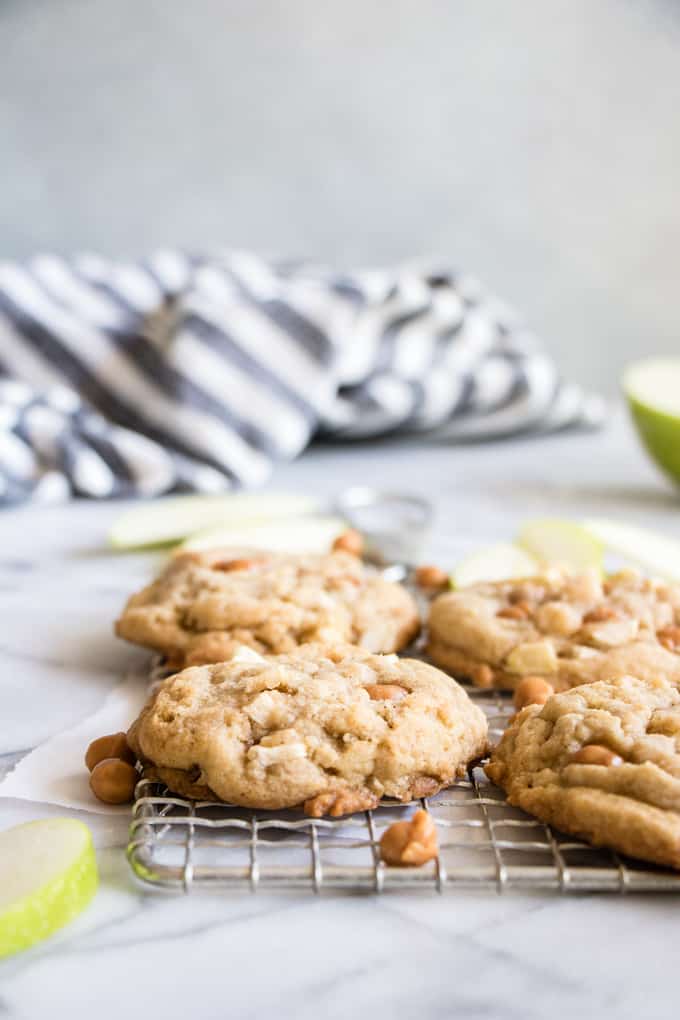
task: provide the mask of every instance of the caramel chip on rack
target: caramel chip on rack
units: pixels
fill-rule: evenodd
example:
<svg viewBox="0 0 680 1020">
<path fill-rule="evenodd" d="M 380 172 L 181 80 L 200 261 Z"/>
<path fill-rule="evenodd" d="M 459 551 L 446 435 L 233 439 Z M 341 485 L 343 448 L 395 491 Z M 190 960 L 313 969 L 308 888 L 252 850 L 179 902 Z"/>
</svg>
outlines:
<svg viewBox="0 0 680 1020">
<path fill-rule="evenodd" d="M 389 865 L 401 867 L 418 867 L 437 857 L 439 851 L 436 827 L 431 815 L 421 808 L 410 819 L 396 822 L 389 826 L 380 839 L 380 855 L 383 862 Z"/>
</svg>

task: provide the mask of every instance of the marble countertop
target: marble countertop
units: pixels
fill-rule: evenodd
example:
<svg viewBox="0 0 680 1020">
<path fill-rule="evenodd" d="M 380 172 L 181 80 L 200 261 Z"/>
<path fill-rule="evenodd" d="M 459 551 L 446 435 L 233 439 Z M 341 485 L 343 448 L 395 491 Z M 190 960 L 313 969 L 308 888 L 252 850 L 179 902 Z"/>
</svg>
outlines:
<svg viewBox="0 0 680 1020">
<path fill-rule="evenodd" d="M 676 1017 L 675 970 L 678 900 L 670 896 L 574 896 L 477 893 L 358 895 L 261 894 L 175 895 L 149 893 L 133 883 L 123 852 L 127 833 L 126 818 L 82 814 L 95 835 L 102 883 L 95 902 L 76 922 L 43 945 L 0 964 L 0 1015 L 23 1020 L 52 1016 L 107 1019 L 121 1015 L 179 1017 L 345 1017 L 358 1010 L 380 1016 L 566 1017 Z M 112 637 L 111 622 L 129 591 L 146 579 L 155 565 L 154 555 L 113 555 L 104 548 L 105 533 L 121 506 L 82 503 L 54 509 L 23 509 L 0 516 L 0 598 L 3 625 L 0 634 L 0 770 L 6 770 L 29 749 L 93 712 L 139 655 Z M 438 504 L 433 549 L 440 559 L 454 543 L 511 537 L 518 521 L 533 514 L 600 514 L 660 526 L 680 537 L 680 499 L 645 460 L 622 414 L 617 413 L 608 429 L 597 435 L 569 435 L 466 447 L 386 441 L 348 447 L 318 446 L 296 463 L 280 468 L 270 484 L 330 495 L 345 485 L 367 483 L 428 491 Z M 64 812 L 50 806 L 0 798 L 0 827 Z"/>
</svg>

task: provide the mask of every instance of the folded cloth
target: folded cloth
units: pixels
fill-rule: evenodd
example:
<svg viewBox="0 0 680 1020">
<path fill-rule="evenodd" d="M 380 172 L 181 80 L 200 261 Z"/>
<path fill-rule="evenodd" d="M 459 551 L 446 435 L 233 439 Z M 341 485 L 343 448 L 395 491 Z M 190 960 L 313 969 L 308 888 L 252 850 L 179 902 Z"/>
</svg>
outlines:
<svg viewBox="0 0 680 1020">
<path fill-rule="evenodd" d="M 50 255 L 0 266 L 0 502 L 59 501 L 73 495 L 98 498 L 155 495 L 171 491 L 213 491 L 264 483 L 274 462 L 297 456 L 313 438 L 347 440 L 393 433 L 424 433 L 454 441 L 599 425 L 603 417 L 602 401 L 559 379 L 555 367 L 509 310 L 472 280 L 445 269 L 408 265 L 382 271 L 338 272 L 307 263 L 266 260 L 247 253 L 230 252 L 201 257 L 164 250 L 132 264 L 85 255 L 67 259 Z"/>
</svg>

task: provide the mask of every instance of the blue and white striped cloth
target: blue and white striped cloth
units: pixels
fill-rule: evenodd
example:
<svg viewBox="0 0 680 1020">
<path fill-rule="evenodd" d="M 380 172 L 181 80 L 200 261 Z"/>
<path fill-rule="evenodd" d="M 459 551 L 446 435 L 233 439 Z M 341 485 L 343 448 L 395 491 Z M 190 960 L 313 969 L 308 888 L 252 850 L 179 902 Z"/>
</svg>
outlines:
<svg viewBox="0 0 680 1020">
<path fill-rule="evenodd" d="M 274 462 L 296 457 L 315 436 L 342 441 L 391 433 L 430 433 L 454 441 L 599 425 L 603 416 L 602 401 L 559 379 L 555 367 L 508 310 L 473 281 L 444 269 L 406 265 L 389 270 L 340 273 L 309 264 L 266 260 L 238 251 L 199 257 L 162 250 L 146 260 L 127 264 L 88 254 L 67 259 L 50 255 L 0 265 L 0 503 L 155 495 L 172 491 L 212 491 L 264 483 Z"/>
</svg>

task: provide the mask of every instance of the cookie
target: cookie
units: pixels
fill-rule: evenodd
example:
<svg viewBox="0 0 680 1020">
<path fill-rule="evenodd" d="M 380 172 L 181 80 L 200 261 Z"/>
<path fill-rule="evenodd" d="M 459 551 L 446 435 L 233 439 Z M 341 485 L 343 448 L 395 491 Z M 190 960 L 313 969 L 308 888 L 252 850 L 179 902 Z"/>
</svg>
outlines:
<svg viewBox="0 0 680 1020">
<path fill-rule="evenodd" d="M 145 766 L 145 775 L 161 780 L 176 793 L 198 799 L 219 800 L 251 808 L 280 809 L 303 805 L 308 816 L 337 815 L 373 808 L 383 796 L 405 801 L 434 794 L 464 773 L 469 762 L 485 754 L 488 727 L 483 713 L 452 678 L 424 662 L 372 654 L 351 646 L 337 647 L 305 645 L 292 654 L 263 657 L 246 648 L 228 662 L 188 668 L 162 682 L 128 733 L 128 742 Z"/>
<path fill-rule="evenodd" d="M 654 582 L 633 571 L 622 571 L 603 580 L 593 571 L 574 576 L 558 570 L 549 570 L 543 575 L 522 580 L 482 583 L 441 595 L 431 604 L 427 652 L 432 661 L 458 677 L 467 677 L 479 685 L 513 689 L 525 675 L 545 677 L 558 691 L 580 684 L 631 674 L 649 680 L 662 675 L 680 686 L 680 586 Z"/>
<path fill-rule="evenodd" d="M 192 553 L 176 556 L 157 580 L 130 598 L 115 628 L 118 636 L 158 651 L 167 657 L 172 668 L 227 660 L 237 646 L 246 645 L 265 653 L 286 653 L 307 642 L 351 642 L 372 652 L 393 652 L 407 645 L 419 631 L 419 614 L 415 601 L 405 588 L 370 572 L 357 557 L 342 551 L 321 555 L 285 555 L 214 550 L 206 553 Z"/>
<path fill-rule="evenodd" d="M 662 865 L 680 868 L 680 692 L 664 679 L 646 681 L 625 677 L 609 681 L 600 681 L 552 696 L 543 706 L 532 705 L 523 709 L 509 726 L 486 767 L 488 777 L 506 791 L 509 802 L 565 832 L 576 835 L 594 844 Z"/>
</svg>

